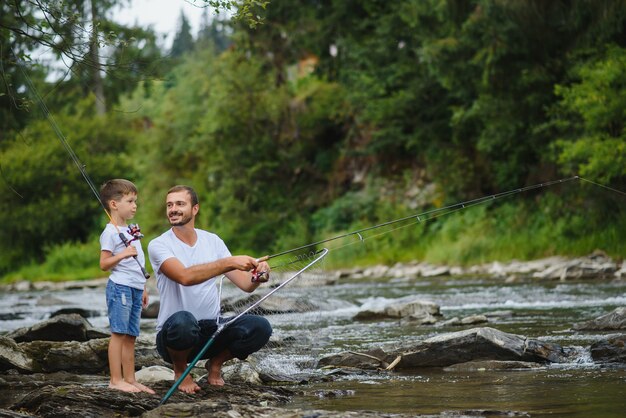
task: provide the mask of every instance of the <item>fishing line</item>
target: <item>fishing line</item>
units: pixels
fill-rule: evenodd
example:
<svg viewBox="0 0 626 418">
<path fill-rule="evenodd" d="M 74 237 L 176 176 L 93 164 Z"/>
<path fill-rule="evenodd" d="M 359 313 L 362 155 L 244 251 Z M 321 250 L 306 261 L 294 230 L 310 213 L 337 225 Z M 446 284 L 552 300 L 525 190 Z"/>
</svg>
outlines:
<svg viewBox="0 0 626 418">
<path fill-rule="evenodd" d="M 411 215 L 388 221 L 325 239 L 274 254 L 266 256 L 269 259 L 295 252 L 319 245 L 356 235 L 359 240 L 345 245 L 351 245 L 355 243 L 360 243 L 368 239 L 378 236 L 412 225 L 459 211 L 491 201 L 493 201 L 524 192 L 552 186 L 557 184 L 561 184 L 576 180 L 585 180 L 578 176 L 566 178 L 536 184 L 510 190 L 469 200 Z M 366 238 L 363 237 L 362 233 L 403 222 L 409 221 L 413 219 L 413 222 L 374 235 Z M 617 190 L 614 190 L 620 193 L 626 194 Z"/>
<path fill-rule="evenodd" d="M 120 230 L 112 218 L 106 206 L 102 200 L 97 189 L 86 170 L 86 166 L 80 160 L 68 142 L 49 109 L 28 75 L 24 69 L 24 65 L 12 48 L 11 50 L 16 60 L 18 67 L 23 75 L 28 86 L 38 103 L 44 115 L 48 121 L 67 152 L 98 201 L 111 223 L 115 227 L 122 242 L 127 246 L 131 245 L 125 235 Z M 146 279 L 150 278 L 149 274 L 136 256 L 133 256 L 140 268 L 142 273 Z"/>
</svg>

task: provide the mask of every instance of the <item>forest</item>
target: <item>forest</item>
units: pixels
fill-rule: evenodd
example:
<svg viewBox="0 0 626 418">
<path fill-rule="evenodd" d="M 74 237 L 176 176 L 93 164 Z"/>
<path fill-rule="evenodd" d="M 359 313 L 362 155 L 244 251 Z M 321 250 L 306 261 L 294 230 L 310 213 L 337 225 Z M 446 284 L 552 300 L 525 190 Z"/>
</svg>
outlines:
<svg viewBox="0 0 626 418">
<path fill-rule="evenodd" d="M 196 226 L 219 234 L 233 252 L 258 256 L 274 253 L 405 217 L 559 179 L 567 181 L 518 193 L 394 230 L 349 248 L 332 259 L 331 267 L 418 260 L 455 265 L 556 255 L 577 256 L 600 250 L 621 259 L 626 251 L 626 0 L 332 0 L 204 1 L 202 27 L 195 34 L 183 14 L 171 47 L 165 48 L 152 29 L 118 24 L 110 16 L 124 0 L 104 0 L 51 2 L 0 0 L 0 189 L 0 280 L 61 280 L 100 277 L 98 237 L 108 219 L 59 137 L 65 139 L 97 187 L 110 178 L 128 178 L 139 187 L 139 207 L 136 220 L 145 236 L 143 246 L 168 228 L 164 205 L 167 189 L 179 183 L 193 186 L 199 194 L 201 207 Z"/>
</svg>

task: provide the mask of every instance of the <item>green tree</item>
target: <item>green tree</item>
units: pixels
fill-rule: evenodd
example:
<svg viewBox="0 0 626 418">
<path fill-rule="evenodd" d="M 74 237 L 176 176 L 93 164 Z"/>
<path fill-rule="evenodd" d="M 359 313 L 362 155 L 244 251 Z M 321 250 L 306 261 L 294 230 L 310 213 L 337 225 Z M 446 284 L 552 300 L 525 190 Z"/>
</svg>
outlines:
<svg viewBox="0 0 626 418">
<path fill-rule="evenodd" d="M 560 100 L 555 107 L 554 122 L 563 135 L 556 144 L 558 155 L 558 162 L 566 172 L 583 176 L 608 185 L 612 184 L 618 187 L 624 187 L 626 180 L 626 49 L 615 45 L 609 45 L 604 54 L 596 59 L 584 62 L 572 70 L 572 77 L 575 81 L 568 85 L 556 85 L 556 93 Z"/>
<path fill-rule="evenodd" d="M 3 225 L 0 235 L 0 274 L 32 261 L 40 261 L 46 247 L 68 241 L 83 241 L 102 225 L 97 221 L 103 219 L 103 212 L 81 174 L 56 136 L 47 120 L 41 120 L 31 123 L 12 139 L 0 152 L 4 177 L 0 187 L 3 197 L 0 201 L 0 221 Z M 57 114 L 56 121 L 68 132 L 67 141 L 81 159 L 97 186 L 109 178 L 121 177 L 133 179 L 133 156 L 127 152 L 131 139 L 127 130 L 113 117 L 94 117 L 94 103 L 93 98 L 75 106 L 76 114 Z"/>
<path fill-rule="evenodd" d="M 192 50 L 194 44 L 193 37 L 191 33 L 191 27 L 183 11 L 181 13 L 179 21 L 180 23 L 172 44 L 170 55 L 175 58 L 179 57 L 188 52 Z"/>
</svg>

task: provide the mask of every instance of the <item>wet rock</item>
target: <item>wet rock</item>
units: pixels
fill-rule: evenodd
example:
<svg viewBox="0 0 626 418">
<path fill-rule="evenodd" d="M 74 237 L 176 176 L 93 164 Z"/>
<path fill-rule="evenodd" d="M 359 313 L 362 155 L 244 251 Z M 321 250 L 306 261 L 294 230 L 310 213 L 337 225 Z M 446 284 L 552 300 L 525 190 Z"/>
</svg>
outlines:
<svg viewBox="0 0 626 418">
<path fill-rule="evenodd" d="M 591 347 L 591 355 L 594 361 L 605 363 L 617 363 L 626 364 L 626 334 L 619 335 L 610 336 L 603 340 L 594 343 Z"/>
<path fill-rule="evenodd" d="M 362 310 L 355 315 L 353 319 L 358 320 L 369 320 L 389 318 L 410 318 L 414 320 L 422 318 L 430 319 L 431 317 L 436 318 L 441 317 L 439 305 L 433 302 L 421 300 L 413 296 L 411 296 L 390 301 L 386 300 L 373 300 L 363 305 Z"/>
<path fill-rule="evenodd" d="M 626 307 L 620 307 L 607 314 L 599 317 L 593 320 L 585 322 L 581 324 L 577 324 L 572 327 L 575 330 L 621 330 L 626 329 Z"/>
<path fill-rule="evenodd" d="M 349 367 L 361 369 L 371 369 L 386 368 L 389 364 L 386 360 L 389 356 L 383 349 L 375 349 L 361 353 L 350 351 L 337 354 L 325 357 L 319 360 L 317 367 Z"/>
<path fill-rule="evenodd" d="M 543 363 L 563 361 L 565 354 L 563 349 L 556 344 L 546 343 L 513 334 L 505 333 L 496 329 L 484 327 L 440 335 L 426 340 L 414 347 L 396 352 L 387 357 L 387 361 L 400 355 L 401 359 L 395 368 L 442 367 L 474 360 L 485 360 L 526 361 Z"/>
<path fill-rule="evenodd" d="M 545 368 L 545 366 L 539 363 L 533 362 L 511 361 L 488 360 L 484 361 L 473 361 L 462 363 L 452 365 L 444 368 L 445 371 L 476 371 L 499 370 L 521 370 Z"/>
<path fill-rule="evenodd" d="M 111 335 L 107 332 L 94 328 L 88 321 L 79 314 L 67 314 L 59 315 L 42 322 L 36 324 L 31 327 L 18 329 L 6 335 L 17 342 L 44 341 L 86 341 L 97 338 L 105 338 Z"/>
</svg>

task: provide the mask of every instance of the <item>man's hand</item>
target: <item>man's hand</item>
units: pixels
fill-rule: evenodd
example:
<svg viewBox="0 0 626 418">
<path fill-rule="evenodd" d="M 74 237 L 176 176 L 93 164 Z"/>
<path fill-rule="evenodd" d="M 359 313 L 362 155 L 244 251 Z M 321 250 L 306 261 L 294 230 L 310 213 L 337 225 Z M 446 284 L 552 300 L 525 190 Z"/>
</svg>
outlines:
<svg viewBox="0 0 626 418">
<path fill-rule="evenodd" d="M 244 271 L 249 271 L 255 269 L 259 264 L 257 259 L 244 255 L 239 256 L 232 256 L 230 260 L 233 269 Z"/>
<path fill-rule="evenodd" d="M 270 269 L 271 271 L 269 264 L 265 261 L 261 261 L 258 265 L 253 271 L 252 282 L 259 283 L 263 283 L 269 281 L 270 277 L 269 278 Z M 257 259 L 257 261 L 263 260 L 267 260 L 267 257 L 263 257 L 265 258 Z"/>
</svg>

